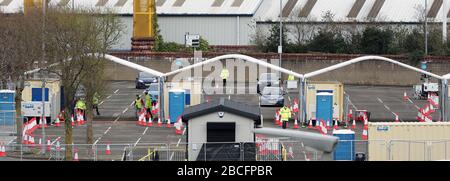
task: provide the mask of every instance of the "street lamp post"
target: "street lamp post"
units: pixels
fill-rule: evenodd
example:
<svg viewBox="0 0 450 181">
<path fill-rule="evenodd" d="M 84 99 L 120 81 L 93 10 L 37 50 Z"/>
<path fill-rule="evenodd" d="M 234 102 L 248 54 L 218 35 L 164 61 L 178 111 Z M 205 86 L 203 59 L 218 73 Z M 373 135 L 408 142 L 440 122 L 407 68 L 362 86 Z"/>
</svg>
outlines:
<svg viewBox="0 0 450 181">
<path fill-rule="evenodd" d="M 278 49 L 280 64 L 280 68 L 282 64 L 282 53 L 283 49 L 282 44 L 282 34 L 283 30 L 282 23 L 282 0 L 280 0 L 280 11 L 279 15 L 280 21 L 279 19 L 280 23 L 280 26 L 279 31 L 280 29 L 279 45 Z"/>
<path fill-rule="evenodd" d="M 425 25 L 424 30 L 425 28 L 425 39 L 424 37 L 425 41 L 425 56 L 428 55 L 428 29 L 427 16 L 428 18 L 427 13 L 427 0 L 425 0 L 424 16 Z"/>
</svg>

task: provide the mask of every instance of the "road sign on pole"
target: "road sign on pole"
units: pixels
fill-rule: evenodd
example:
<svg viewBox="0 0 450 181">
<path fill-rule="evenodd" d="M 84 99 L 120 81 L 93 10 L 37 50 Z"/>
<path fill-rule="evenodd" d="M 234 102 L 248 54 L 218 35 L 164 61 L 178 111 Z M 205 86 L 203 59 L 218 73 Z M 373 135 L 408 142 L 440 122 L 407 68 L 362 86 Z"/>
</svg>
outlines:
<svg viewBox="0 0 450 181">
<path fill-rule="evenodd" d="M 200 35 L 197 35 L 193 34 L 195 35 L 186 34 L 185 37 L 185 43 L 186 47 L 191 47 L 198 48 L 200 45 Z"/>
</svg>

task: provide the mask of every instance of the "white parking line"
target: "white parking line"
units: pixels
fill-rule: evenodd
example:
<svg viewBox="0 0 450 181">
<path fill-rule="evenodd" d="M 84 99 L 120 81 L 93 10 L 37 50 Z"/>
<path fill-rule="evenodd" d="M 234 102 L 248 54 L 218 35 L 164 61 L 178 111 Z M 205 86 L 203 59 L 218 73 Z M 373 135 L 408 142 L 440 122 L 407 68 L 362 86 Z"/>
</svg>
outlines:
<svg viewBox="0 0 450 181">
<path fill-rule="evenodd" d="M 120 90 L 118 89 L 114 91 L 114 95 L 115 94 Z"/>
<path fill-rule="evenodd" d="M 128 112 L 128 107 L 121 113 L 124 114 L 127 110 Z"/>
<path fill-rule="evenodd" d="M 102 137 L 101 135 L 94 143 L 93 145 L 96 145 Z"/>
<path fill-rule="evenodd" d="M 103 101 L 98 104 L 101 105 L 105 102 Z"/>
<path fill-rule="evenodd" d="M 146 128 L 142 134 L 142 135 L 146 135 L 145 134 L 147 131 L 149 127 L 146 127 Z"/>
<path fill-rule="evenodd" d="M 108 133 L 107 132 L 111 129 L 111 125 L 104 133 L 104 135 Z"/>
<path fill-rule="evenodd" d="M 117 117 L 114 121 L 113 123 L 116 123 L 119 119 L 121 117 Z"/>
<path fill-rule="evenodd" d="M 170 160 L 171 162 L 174 155 L 174 153 L 173 151 L 170 157 Z"/>
<path fill-rule="evenodd" d="M 134 146 L 135 148 L 137 144 L 138 144 L 142 137 L 141 137 L 135 142 Z"/>
<path fill-rule="evenodd" d="M 379 97 L 377 97 L 378 101 L 383 104 L 383 105 L 385 108 L 386 109 L 390 112 L 395 116 L 399 116 L 391 110 L 390 107 L 389 107 L 386 105 L 384 103 Z"/>
<path fill-rule="evenodd" d="M 108 99 L 112 96 L 110 95 L 106 97 Z"/>
</svg>

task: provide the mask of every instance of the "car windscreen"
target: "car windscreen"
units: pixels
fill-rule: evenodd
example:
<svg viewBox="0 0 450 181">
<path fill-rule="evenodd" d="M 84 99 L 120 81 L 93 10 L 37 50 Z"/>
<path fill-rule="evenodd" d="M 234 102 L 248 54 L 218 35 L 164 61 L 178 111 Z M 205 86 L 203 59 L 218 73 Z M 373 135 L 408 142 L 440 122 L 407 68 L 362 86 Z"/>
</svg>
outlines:
<svg viewBox="0 0 450 181">
<path fill-rule="evenodd" d="M 142 72 L 140 72 L 139 75 L 140 78 L 153 78 L 154 76 L 150 74 Z"/>
<path fill-rule="evenodd" d="M 277 80 L 278 78 L 277 74 L 273 73 L 269 73 L 271 74 L 261 74 L 260 80 Z"/>
<path fill-rule="evenodd" d="M 153 84 L 149 86 L 148 90 L 151 91 L 158 91 L 158 85 L 154 84 Z"/>
<path fill-rule="evenodd" d="M 263 95 L 281 95 L 282 93 L 281 89 L 278 87 L 265 87 L 262 92 Z"/>
</svg>

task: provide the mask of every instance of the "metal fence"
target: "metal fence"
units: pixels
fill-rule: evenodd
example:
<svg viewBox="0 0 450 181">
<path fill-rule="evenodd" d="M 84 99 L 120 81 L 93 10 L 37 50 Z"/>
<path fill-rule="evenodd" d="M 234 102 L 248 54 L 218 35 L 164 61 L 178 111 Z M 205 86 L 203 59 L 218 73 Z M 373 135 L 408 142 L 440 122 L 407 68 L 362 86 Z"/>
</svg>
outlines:
<svg viewBox="0 0 450 181">
<path fill-rule="evenodd" d="M 16 114 L 15 110 L 0 110 L 0 136 L 5 135 L 11 135 L 16 133 Z"/>
<path fill-rule="evenodd" d="M 4 146 L 6 155 L 0 158 L 0 160 L 44 160 L 61 161 L 66 160 L 66 149 L 72 149 L 72 157 L 82 161 L 332 161 L 336 160 L 343 161 L 355 161 L 359 160 L 364 161 L 389 160 L 396 161 L 423 161 L 446 160 L 450 160 L 450 140 L 432 140 L 428 141 L 394 140 L 387 141 L 381 140 L 340 140 L 337 145 L 336 149 L 331 153 L 322 152 L 306 146 L 300 141 L 273 139 L 268 138 L 267 140 L 259 140 L 254 143 L 153 143 L 127 144 L 74 144 L 66 145 L 53 142 L 49 145 L 29 144 L 10 144 L 0 146 L 0 152 Z"/>
<path fill-rule="evenodd" d="M 388 160 L 409 161 L 424 161 L 445 160 L 450 160 L 450 140 L 430 140 L 416 141 L 394 140 L 390 140 L 388 147 Z"/>
</svg>

